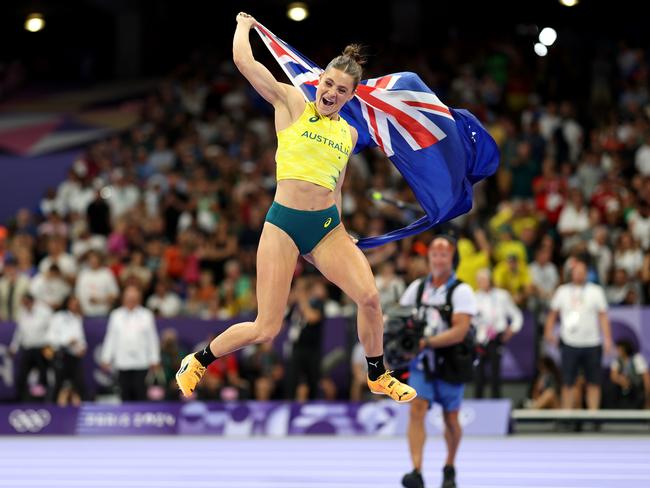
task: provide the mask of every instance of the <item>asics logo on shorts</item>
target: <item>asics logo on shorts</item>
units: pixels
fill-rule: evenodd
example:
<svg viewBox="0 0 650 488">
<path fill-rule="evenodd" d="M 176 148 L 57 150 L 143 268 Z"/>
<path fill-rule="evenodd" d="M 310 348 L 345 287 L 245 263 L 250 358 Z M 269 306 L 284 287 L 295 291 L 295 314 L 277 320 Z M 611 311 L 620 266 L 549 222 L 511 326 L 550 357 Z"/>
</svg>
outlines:
<svg viewBox="0 0 650 488">
<path fill-rule="evenodd" d="M 324 229 L 325 228 L 329 227 L 330 223 L 331 225 L 332 219 L 330 216 L 325 222 L 323 225 Z"/>
</svg>

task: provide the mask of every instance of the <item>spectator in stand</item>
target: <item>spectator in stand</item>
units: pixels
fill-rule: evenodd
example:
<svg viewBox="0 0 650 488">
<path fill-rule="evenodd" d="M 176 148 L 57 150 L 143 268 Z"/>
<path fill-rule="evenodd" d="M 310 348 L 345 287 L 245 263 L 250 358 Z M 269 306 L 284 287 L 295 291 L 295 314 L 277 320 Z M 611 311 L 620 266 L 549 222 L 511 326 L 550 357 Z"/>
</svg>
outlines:
<svg viewBox="0 0 650 488">
<path fill-rule="evenodd" d="M 627 220 L 629 228 L 633 238 L 638 242 L 642 250 L 646 252 L 650 250 L 650 203 L 644 202 L 640 202 L 637 208 L 632 210 Z"/>
<path fill-rule="evenodd" d="M 646 129 L 644 136 L 644 142 L 637 149 L 635 155 L 635 166 L 638 172 L 642 175 L 647 177 L 650 176 L 650 130 Z"/>
<path fill-rule="evenodd" d="M 244 369 L 247 373 L 243 376 L 253 388 L 254 400 L 263 401 L 276 400 L 285 398 L 283 385 L 284 373 L 284 368 L 280 356 L 274 351 L 272 342 L 267 342 L 247 347 L 243 352 L 243 357 Z"/>
<path fill-rule="evenodd" d="M 50 269 L 53 264 L 57 266 L 65 279 L 72 284 L 75 280 L 77 272 L 77 264 L 75 258 L 71 255 L 65 252 L 66 240 L 59 236 L 51 236 L 47 241 L 47 246 L 48 254 L 39 262 L 38 269 L 41 274 Z"/>
<path fill-rule="evenodd" d="M 30 286 L 30 293 L 35 299 L 48 305 L 51 309 L 56 310 L 62 305 L 64 301 L 71 291 L 71 287 L 64 278 L 57 264 L 52 264 L 46 272 L 41 272 L 32 279 Z"/>
<path fill-rule="evenodd" d="M 174 377 L 175 373 L 179 367 L 181 359 L 187 352 L 185 348 L 179 343 L 177 330 L 171 328 L 167 328 L 161 331 L 161 364 L 166 383 L 165 388 L 165 398 L 169 400 L 177 400 L 180 393 Z"/>
<path fill-rule="evenodd" d="M 612 363 L 610 367 L 610 378 L 615 387 L 615 393 L 614 404 L 616 408 L 629 409 L 650 409 L 650 374 L 646 360 L 632 345 L 629 341 L 620 340 L 616 344 L 617 357 Z"/>
<path fill-rule="evenodd" d="M 141 290 L 149 290 L 152 278 L 152 272 L 146 265 L 144 252 L 140 249 L 134 249 L 131 253 L 129 262 L 122 270 L 119 275 L 120 285 L 125 286 L 131 284 L 138 286 Z"/>
<path fill-rule="evenodd" d="M 566 254 L 570 250 L 574 243 L 580 239 L 580 234 L 589 228 L 589 219 L 588 210 L 584 203 L 584 199 L 581 189 L 575 188 L 569 192 L 569 200 L 562 210 L 560 214 L 557 227 L 563 241 L 563 246 L 562 251 Z"/>
<path fill-rule="evenodd" d="M 59 237 L 66 240 L 69 236 L 69 227 L 57 211 L 53 211 L 47 216 L 47 220 L 40 224 L 37 231 L 39 236 L 52 237 Z"/>
<path fill-rule="evenodd" d="M 95 193 L 95 199 L 87 206 L 86 215 L 90 233 L 93 235 L 98 235 L 107 237 L 110 233 L 111 229 L 111 215 L 110 208 L 106 200 L 102 197 L 101 193 L 98 189 Z"/>
<path fill-rule="evenodd" d="M 401 296 L 406 288 L 404 282 L 395 272 L 395 264 L 391 261 L 386 261 L 380 265 L 379 271 L 375 279 L 377 288 L 380 295 L 380 302 L 383 309 L 398 303 Z"/>
<path fill-rule="evenodd" d="M 643 265 L 643 253 L 635 241 L 630 233 L 626 231 L 620 234 L 614 253 L 614 261 L 616 268 L 620 268 L 625 270 L 630 280 L 635 281 L 639 279 L 641 270 Z"/>
<path fill-rule="evenodd" d="M 174 317 L 180 314 L 183 306 L 182 300 L 180 298 L 176 293 L 171 290 L 170 281 L 168 280 L 159 280 L 155 287 L 155 292 L 147 299 L 146 306 L 158 317 Z"/>
<path fill-rule="evenodd" d="M 625 269 L 621 268 L 616 268 L 613 273 L 613 277 L 612 284 L 606 287 L 606 294 L 607 300 L 610 305 L 635 305 L 639 303 L 641 296 L 641 290 L 638 282 L 633 280 L 631 281 Z"/>
<path fill-rule="evenodd" d="M 478 270 L 490 267 L 491 246 L 485 233 L 482 229 L 478 228 L 473 232 L 474 241 L 466 237 L 461 237 L 458 241 L 459 264 L 456 272 L 458 279 L 470 285 L 473 289 L 477 289 L 476 277 Z"/>
<path fill-rule="evenodd" d="M 526 408 L 537 409 L 552 409 L 560 407 L 560 390 L 562 383 L 561 376 L 558 368 L 554 361 L 549 356 L 543 356 L 538 363 L 538 370 L 536 378 L 533 385 L 531 398 L 525 402 Z"/>
<path fill-rule="evenodd" d="M 548 223 L 553 226 L 557 225 L 560 214 L 565 203 L 568 191 L 568 186 L 566 180 L 556 172 L 555 161 L 549 157 L 544 160 L 542 167 L 542 174 L 533 181 L 533 189 L 535 197 L 536 208 L 543 213 Z"/>
<path fill-rule="evenodd" d="M 30 280 L 28 276 L 19 272 L 16 259 L 12 257 L 7 257 L 4 262 L 4 268 L 0 280 L 0 321 L 15 321 L 24 296 L 29 292 L 30 284 Z"/>
<path fill-rule="evenodd" d="M 499 263 L 494 270 L 494 283 L 496 287 L 507 290 L 511 295 L 517 305 L 521 307 L 525 305 L 526 301 L 532 290 L 532 282 L 529 267 L 521 263 L 516 254 L 511 254 L 506 257 L 506 260 Z"/>
<path fill-rule="evenodd" d="M 600 225 L 594 229 L 593 238 L 587 243 L 587 249 L 595 265 L 598 275 L 599 282 L 602 286 L 609 282 L 609 275 L 613 260 L 612 252 L 608 242 L 608 230 L 606 226 Z"/>
<path fill-rule="evenodd" d="M 116 280 L 113 274 L 107 267 L 103 266 L 102 259 L 102 255 L 96 251 L 90 251 L 87 258 L 87 267 L 82 269 L 78 276 L 75 293 L 80 302 L 84 316 L 92 317 L 103 316 L 107 316 L 112 307 L 119 295 L 119 288 Z"/>
<path fill-rule="evenodd" d="M 551 250 L 547 247 L 539 247 L 535 254 L 535 260 L 530 264 L 529 268 L 531 276 L 533 295 L 540 301 L 543 306 L 548 306 L 552 296 L 559 283 L 559 275 L 556 265 L 551 261 L 552 255 Z"/>
</svg>

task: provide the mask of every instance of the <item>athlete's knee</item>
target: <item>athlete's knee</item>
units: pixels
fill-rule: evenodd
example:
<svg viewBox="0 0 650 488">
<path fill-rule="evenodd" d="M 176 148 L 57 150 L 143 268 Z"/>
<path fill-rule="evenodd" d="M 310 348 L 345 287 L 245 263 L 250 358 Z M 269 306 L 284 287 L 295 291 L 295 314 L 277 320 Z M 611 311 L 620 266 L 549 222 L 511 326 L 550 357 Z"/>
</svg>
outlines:
<svg viewBox="0 0 650 488">
<path fill-rule="evenodd" d="M 377 289 L 373 285 L 373 287 L 367 290 L 362 293 L 357 301 L 357 305 L 362 308 L 380 310 L 380 299 L 379 294 Z"/>
<path fill-rule="evenodd" d="M 254 331 L 255 329 L 254 340 L 255 343 L 263 343 L 272 341 L 276 337 L 280 330 L 282 325 L 282 320 L 270 321 L 272 320 L 262 320 L 258 317 L 255 321 Z"/>
</svg>

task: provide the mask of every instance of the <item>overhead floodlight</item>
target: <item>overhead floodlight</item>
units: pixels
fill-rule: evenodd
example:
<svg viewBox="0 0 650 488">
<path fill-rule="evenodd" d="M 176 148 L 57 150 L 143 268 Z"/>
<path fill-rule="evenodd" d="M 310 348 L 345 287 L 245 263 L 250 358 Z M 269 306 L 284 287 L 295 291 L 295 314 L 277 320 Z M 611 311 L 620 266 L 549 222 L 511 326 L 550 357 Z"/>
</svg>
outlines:
<svg viewBox="0 0 650 488">
<path fill-rule="evenodd" d="M 40 31 L 44 28 L 45 24 L 44 18 L 42 14 L 34 12 L 29 14 L 26 19 L 24 26 L 25 29 L 30 32 L 36 32 Z"/>
<path fill-rule="evenodd" d="M 536 43 L 534 46 L 534 50 L 537 55 L 541 57 L 543 57 L 547 55 L 548 51 L 548 49 L 544 44 L 540 43 Z"/>
<path fill-rule="evenodd" d="M 307 5 L 303 2 L 293 2 L 288 5 L 287 10 L 287 15 L 291 20 L 299 22 L 307 18 L 309 14 Z"/>
<path fill-rule="evenodd" d="M 556 41 L 557 37 L 557 33 L 554 28 L 548 27 L 542 29 L 539 35 L 539 41 L 546 46 L 550 46 Z"/>
<path fill-rule="evenodd" d="M 579 0 L 559 0 L 560 4 L 564 5 L 562 6 L 571 7 L 576 6 L 579 2 Z"/>
</svg>

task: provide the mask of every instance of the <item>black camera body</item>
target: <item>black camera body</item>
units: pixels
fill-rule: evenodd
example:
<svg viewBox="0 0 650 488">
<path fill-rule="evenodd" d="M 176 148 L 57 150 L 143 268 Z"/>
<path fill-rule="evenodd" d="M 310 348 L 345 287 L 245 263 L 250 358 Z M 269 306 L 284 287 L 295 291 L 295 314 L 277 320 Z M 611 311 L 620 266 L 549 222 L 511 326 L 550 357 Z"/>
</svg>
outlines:
<svg viewBox="0 0 650 488">
<path fill-rule="evenodd" d="M 417 356 L 420 351 L 420 341 L 424 334 L 424 330 L 426 326 L 426 321 L 418 318 L 417 308 L 413 307 L 395 306 L 386 310 L 384 317 L 384 359 L 390 369 L 395 370 L 400 370 L 408 367 L 411 360 Z"/>
</svg>

